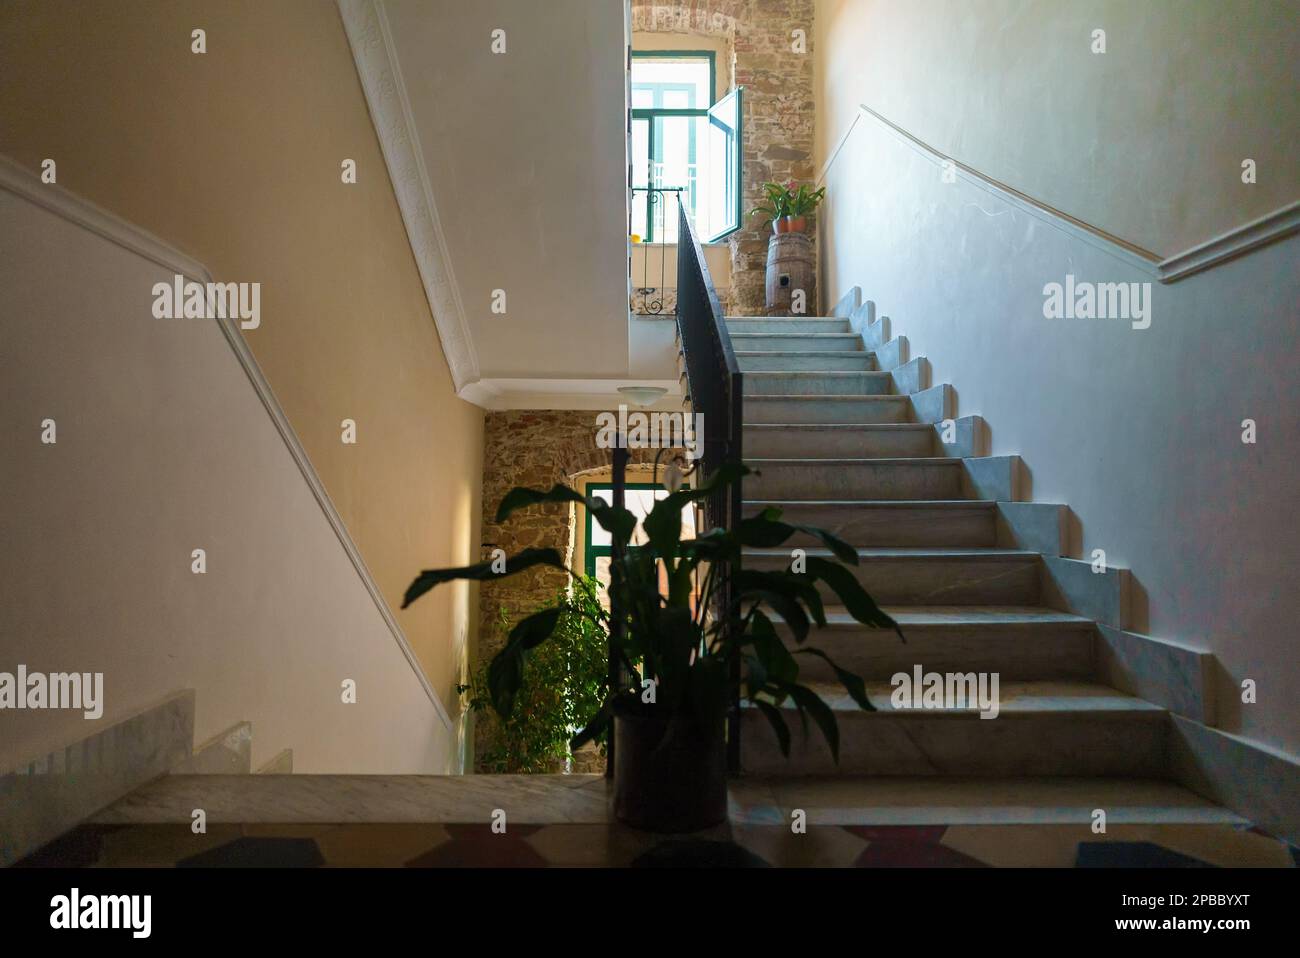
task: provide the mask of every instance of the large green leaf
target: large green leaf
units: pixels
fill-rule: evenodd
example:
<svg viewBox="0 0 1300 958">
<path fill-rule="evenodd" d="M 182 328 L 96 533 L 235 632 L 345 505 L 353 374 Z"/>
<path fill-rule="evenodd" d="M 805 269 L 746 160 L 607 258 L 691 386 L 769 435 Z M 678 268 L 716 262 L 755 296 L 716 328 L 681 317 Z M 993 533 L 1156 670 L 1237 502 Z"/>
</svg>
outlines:
<svg viewBox="0 0 1300 958">
<path fill-rule="evenodd" d="M 788 758 L 790 751 L 790 732 L 778 708 L 764 701 L 755 700 L 751 703 L 765 716 L 775 732 L 782 755 Z"/>
<path fill-rule="evenodd" d="M 793 682 L 798 678 L 798 665 L 768 618 L 760 611 L 756 611 L 751 621 L 748 638 L 756 657 L 761 664 L 764 673 L 761 685 L 772 683 Z"/>
<path fill-rule="evenodd" d="M 752 600 L 765 602 L 787 622 L 795 632 L 798 641 L 802 641 L 808 633 L 808 614 L 821 628 L 826 625 L 823 605 L 813 579 L 806 576 L 787 572 L 747 569 L 742 568 L 736 579 L 736 589 L 741 603 Z"/>
<path fill-rule="evenodd" d="M 837 721 L 832 709 L 811 689 L 795 683 L 785 683 L 777 682 L 778 687 L 789 695 L 801 712 L 810 714 L 819 727 L 829 746 L 836 764 L 839 762 L 839 733 Z"/>
<path fill-rule="evenodd" d="M 867 696 L 864 680 L 859 676 L 842 668 L 825 653 L 818 649 L 810 647 L 796 650 L 794 654 L 809 654 L 821 658 L 830 666 L 845 689 L 861 709 L 868 711 L 877 711 Z"/>
<path fill-rule="evenodd" d="M 607 701 L 585 727 L 570 740 L 570 750 L 575 752 L 588 742 L 592 741 L 608 728 L 612 720 L 612 710 L 609 702 Z"/>
<path fill-rule="evenodd" d="M 513 488 L 502 500 L 498 508 L 496 519 L 498 523 L 503 522 L 514 512 L 532 505 L 554 503 L 577 503 L 586 507 L 600 526 L 610 533 L 616 542 L 625 543 L 630 540 L 636 525 L 636 518 L 629 510 L 617 508 L 597 497 L 584 496 L 558 482 L 548 492 L 521 487 Z"/>
<path fill-rule="evenodd" d="M 523 618 L 512 628 L 504 648 L 493 658 L 488 670 L 488 687 L 493 706 L 504 719 L 512 714 L 515 698 L 523 681 L 524 652 L 534 648 L 552 635 L 563 611 L 562 607 L 550 607 Z"/>
<path fill-rule="evenodd" d="M 853 572 L 844 566 L 820 557 L 809 556 L 806 560 L 807 576 L 825 582 L 835 593 L 856 621 L 875 627 L 894 629 L 902 640 L 903 635 L 897 623 L 879 608 L 857 579 Z"/>
<path fill-rule="evenodd" d="M 757 514 L 744 519 L 736 526 L 736 534 L 742 545 L 757 548 L 772 548 L 784 543 L 798 531 L 820 540 L 839 560 L 852 565 L 858 564 L 858 554 L 854 548 L 828 531 L 817 527 L 784 523 L 778 520 L 772 513 L 779 514 L 779 510 L 768 508 Z"/>
<path fill-rule="evenodd" d="M 677 541 L 680 528 L 680 511 L 688 505 L 708 497 L 718 490 L 732 484 L 752 471 L 741 463 L 728 462 L 723 464 L 696 486 L 682 488 L 657 501 L 642 525 L 650 542 L 661 556 L 675 555 L 675 551 L 667 551 L 656 543 L 656 530 L 662 542 L 669 544 Z"/>
<path fill-rule="evenodd" d="M 546 565 L 568 571 L 557 550 L 550 548 L 528 548 L 505 560 L 504 570 L 499 572 L 494 568 L 495 560 L 490 560 L 464 567 L 429 570 L 422 571 L 406 590 L 401 607 L 405 609 L 414 601 L 437 585 L 445 582 L 462 579 L 482 581 L 499 576 L 508 576 L 537 565 Z"/>
</svg>

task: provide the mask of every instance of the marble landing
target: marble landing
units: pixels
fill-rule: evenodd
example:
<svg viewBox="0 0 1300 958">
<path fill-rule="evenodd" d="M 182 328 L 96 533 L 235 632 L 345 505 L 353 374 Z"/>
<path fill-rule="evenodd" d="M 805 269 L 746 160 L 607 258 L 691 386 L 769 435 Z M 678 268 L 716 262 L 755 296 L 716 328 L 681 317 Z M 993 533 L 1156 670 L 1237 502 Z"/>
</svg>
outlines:
<svg viewBox="0 0 1300 958">
<path fill-rule="evenodd" d="M 616 867 L 643 864 L 674 848 L 675 837 L 636 832 L 613 821 L 609 783 L 602 776 L 201 776 L 168 776 L 132 794 L 28 858 L 25 865 L 160 866 L 575 866 Z M 1108 865 L 1293 866 L 1292 849 L 1229 812 L 1169 782 L 1092 779 L 965 780 L 744 778 L 731 783 L 729 821 L 694 836 L 699 863 L 832 867 L 865 866 L 1045 866 Z M 207 834 L 194 835 L 189 825 L 195 807 L 207 812 Z M 506 812 L 506 834 L 493 833 L 490 819 L 497 808 Z M 1100 807 L 1108 814 L 1105 834 L 1093 832 L 1093 812 Z M 790 824 L 797 809 L 806 815 L 807 831 L 796 835 Z"/>
</svg>

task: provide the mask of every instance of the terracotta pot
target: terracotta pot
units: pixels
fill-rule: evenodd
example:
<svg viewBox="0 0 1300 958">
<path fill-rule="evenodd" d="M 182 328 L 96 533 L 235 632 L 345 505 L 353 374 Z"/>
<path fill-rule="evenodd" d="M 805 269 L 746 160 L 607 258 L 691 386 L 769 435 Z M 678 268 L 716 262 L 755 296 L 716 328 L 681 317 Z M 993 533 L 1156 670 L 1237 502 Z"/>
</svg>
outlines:
<svg viewBox="0 0 1300 958">
<path fill-rule="evenodd" d="M 727 812 L 725 718 L 721 709 L 715 719 L 703 724 L 693 716 L 682 716 L 676 721 L 616 705 L 614 723 L 615 749 L 615 814 L 618 820 L 635 828 L 664 833 L 697 831 L 725 821 Z"/>
<path fill-rule="evenodd" d="M 783 234 L 789 231 L 788 217 L 781 217 L 773 220 L 772 222 L 773 232 L 778 235 Z"/>
<path fill-rule="evenodd" d="M 794 232 L 801 233 L 805 232 L 807 224 L 806 216 L 801 215 L 799 216 L 787 216 L 785 219 L 787 226 L 785 232 Z"/>
</svg>

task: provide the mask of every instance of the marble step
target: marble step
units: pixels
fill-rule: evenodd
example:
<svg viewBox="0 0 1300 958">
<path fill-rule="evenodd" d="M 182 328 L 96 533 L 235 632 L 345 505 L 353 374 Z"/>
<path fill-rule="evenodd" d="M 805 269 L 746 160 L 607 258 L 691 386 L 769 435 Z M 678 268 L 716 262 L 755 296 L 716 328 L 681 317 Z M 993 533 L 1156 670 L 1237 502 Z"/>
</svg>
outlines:
<svg viewBox="0 0 1300 958">
<path fill-rule="evenodd" d="M 809 499 L 958 499 L 963 497 L 963 465 L 962 460 L 947 458 L 831 459 L 765 459 L 752 456 L 746 451 L 745 462 L 758 473 L 743 479 L 745 498 L 798 500 Z"/>
<path fill-rule="evenodd" d="M 1025 824 L 1066 826 L 1071 829 L 1088 829 L 1095 809 L 1105 808 L 1108 825 L 1174 824 L 1248 826 L 1248 820 L 1170 781 L 1135 777 L 1018 776 L 1014 777 L 865 776 L 791 777 L 777 775 L 740 777 L 732 781 L 733 820 L 752 820 L 758 823 L 789 822 L 794 808 L 804 811 L 809 825 L 900 825 L 987 826 Z M 1057 862 L 1045 862 L 1035 844 L 1023 848 L 1000 832 L 993 838 L 1000 856 L 988 863 L 1013 866 L 1052 864 L 1071 865 L 1075 862 L 1077 832 L 1061 843 Z M 976 841 L 984 832 L 974 828 L 966 841 Z M 1282 864 L 1291 864 L 1284 847 L 1279 849 Z M 944 844 L 954 840 L 950 829 Z"/>
<path fill-rule="evenodd" d="M 758 351 L 866 351 L 861 336 L 855 333 L 800 333 L 778 334 L 750 333 L 732 333 L 730 336 L 734 350 L 747 352 Z"/>
<path fill-rule="evenodd" d="M 947 672 L 998 672 L 1001 681 L 1034 680 L 1063 680 L 1086 681 L 1093 677 L 1094 623 L 1089 619 L 1044 607 L 1000 606 L 885 606 L 885 610 L 899 623 L 905 642 L 890 630 L 869 628 L 855 621 L 842 606 L 826 607 L 827 627 L 813 630 L 802 645 L 822 650 L 840 665 L 868 680 L 887 681 L 898 672 L 910 673 L 918 662 L 928 670 Z M 828 664 L 814 656 L 799 656 L 800 674 L 806 678 L 834 682 L 836 677 Z M 792 651 L 800 647 L 784 623 L 777 624 Z"/>
<path fill-rule="evenodd" d="M 769 351 L 737 351 L 736 354 L 741 372 L 772 370 L 777 371 L 834 371 L 873 370 L 877 368 L 875 353 L 866 351 L 852 352 L 839 350 Z"/>
<path fill-rule="evenodd" d="M 849 320 L 842 318 L 812 317 L 789 317 L 773 318 L 727 317 L 726 324 L 730 334 L 773 334 L 848 333 L 852 331 Z"/>
<path fill-rule="evenodd" d="M 753 395 L 887 395 L 894 392 L 893 375 L 888 371 L 751 371 L 743 376 L 743 389 L 746 396 Z"/>
<path fill-rule="evenodd" d="M 884 682 L 867 686 L 875 712 L 861 711 L 837 684 L 811 684 L 836 713 L 840 735 L 840 762 L 836 764 L 816 725 L 810 721 L 806 731 L 788 702 L 782 707 L 791 736 L 790 758 L 781 755 L 775 733 L 755 707 L 742 709 L 741 764 L 744 774 L 777 775 L 1125 776 L 1167 778 L 1170 772 L 1166 756 L 1170 722 L 1164 709 L 1100 685 L 1075 682 L 999 682 L 999 715 L 985 720 L 975 709 L 952 710 L 894 709 L 890 700 L 891 687 Z"/>
<path fill-rule="evenodd" d="M 743 411 L 745 424 L 817 424 L 840 423 L 904 423 L 913 421 L 913 405 L 910 396 L 881 395 L 873 396 L 830 396 L 767 395 L 745 397 Z"/>
<path fill-rule="evenodd" d="M 754 423 L 744 427 L 743 447 L 746 457 L 773 458 L 855 458 L 935 457 L 937 453 L 938 437 L 932 423 L 837 423 L 812 425 L 764 424 Z"/>
<path fill-rule="evenodd" d="M 1009 605 L 1034 606 L 1039 604 L 1041 556 L 1037 553 L 1012 549 L 858 548 L 859 564 L 851 568 L 868 593 L 880 605 Z M 742 556 L 743 567 L 761 570 L 782 571 L 789 569 L 792 557 L 790 548 L 775 549 L 746 549 Z M 818 584 L 825 601 L 834 603 L 840 601 L 830 589 Z M 803 551 L 809 556 L 831 557 L 829 550 L 810 548 Z"/>
<path fill-rule="evenodd" d="M 990 500 L 825 500 L 813 501 L 781 500 L 747 500 L 744 504 L 744 514 L 752 514 L 770 505 L 782 509 L 782 520 L 795 525 L 807 525 L 825 529 L 857 547 L 995 547 L 997 543 L 997 506 Z M 809 535 L 798 533 L 786 543 L 792 547 L 816 547 L 820 542 Z M 749 449 L 749 438 L 746 434 L 745 444 Z"/>
</svg>

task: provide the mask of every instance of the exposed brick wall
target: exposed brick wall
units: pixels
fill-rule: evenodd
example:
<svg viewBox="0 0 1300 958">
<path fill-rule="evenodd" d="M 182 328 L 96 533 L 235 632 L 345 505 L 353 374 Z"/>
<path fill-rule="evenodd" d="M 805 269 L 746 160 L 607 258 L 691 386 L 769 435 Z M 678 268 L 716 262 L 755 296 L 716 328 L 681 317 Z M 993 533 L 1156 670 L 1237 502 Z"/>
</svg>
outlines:
<svg viewBox="0 0 1300 958">
<path fill-rule="evenodd" d="M 744 156 L 744 211 L 761 202 L 763 181 L 814 180 L 813 0 L 632 0 L 633 31 L 689 34 L 725 38 L 735 54 L 732 69 L 734 84 L 745 87 Z M 761 315 L 765 304 L 765 272 L 770 227 L 750 224 L 747 217 L 745 226 L 730 237 L 732 275 L 728 309 L 732 313 Z M 793 52 L 794 30 L 803 30 L 806 46 L 804 53 Z M 810 313 L 816 303 L 815 290 L 809 290 Z"/>
</svg>

